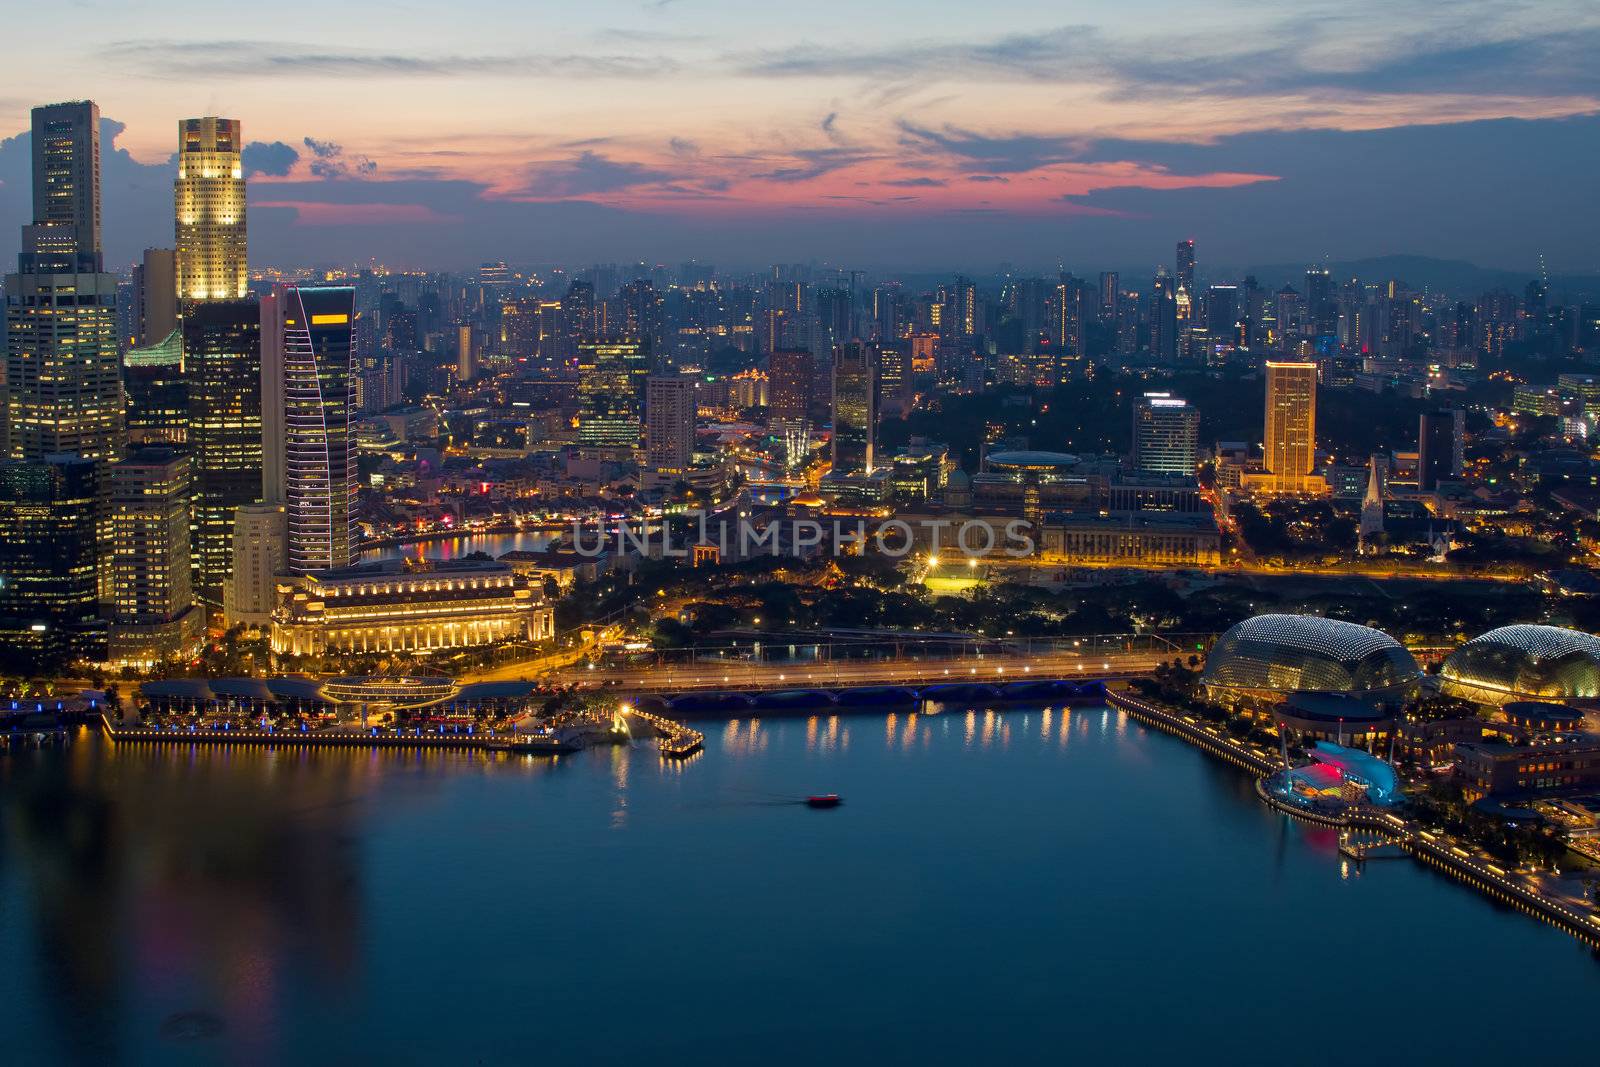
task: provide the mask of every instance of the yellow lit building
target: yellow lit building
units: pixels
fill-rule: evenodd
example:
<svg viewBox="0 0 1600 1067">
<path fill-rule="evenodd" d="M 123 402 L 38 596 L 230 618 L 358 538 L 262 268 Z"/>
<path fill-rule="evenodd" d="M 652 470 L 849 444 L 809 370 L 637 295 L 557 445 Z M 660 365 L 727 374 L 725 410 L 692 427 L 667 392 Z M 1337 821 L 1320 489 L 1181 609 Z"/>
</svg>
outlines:
<svg viewBox="0 0 1600 1067">
<path fill-rule="evenodd" d="M 427 653 L 513 641 L 542 641 L 554 636 L 554 612 L 536 587 L 505 563 L 478 560 L 391 560 L 280 581 L 271 629 L 271 649 L 278 654 L 304 655 L 401 651 Z"/>
<path fill-rule="evenodd" d="M 245 184 L 241 158 L 242 144 L 239 120 L 206 117 L 182 120 L 179 125 L 179 171 L 174 184 L 177 284 L 180 301 L 238 300 L 246 295 L 248 282 Z"/>
<path fill-rule="evenodd" d="M 1273 491 L 1289 493 L 1308 491 L 1313 488 L 1311 476 L 1316 461 L 1315 438 L 1316 395 L 1318 377 L 1317 364 L 1310 362 L 1267 361 L 1264 449 L 1266 469 L 1272 477 L 1270 481 Z"/>
</svg>

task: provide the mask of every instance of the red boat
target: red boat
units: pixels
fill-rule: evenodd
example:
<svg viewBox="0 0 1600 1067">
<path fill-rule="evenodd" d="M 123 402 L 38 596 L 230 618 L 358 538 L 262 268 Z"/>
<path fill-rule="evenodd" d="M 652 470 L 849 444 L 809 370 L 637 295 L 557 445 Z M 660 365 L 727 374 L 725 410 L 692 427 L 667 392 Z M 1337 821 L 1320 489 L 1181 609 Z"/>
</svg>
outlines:
<svg viewBox="0 0 1600 1067">
<path fill-rule="evenodd" d="M 836 794 L 824 794 L 807 796 L 806 803 L 813 808 L 833 808 L 841 805 L 841 797 Z"/>
</svg>

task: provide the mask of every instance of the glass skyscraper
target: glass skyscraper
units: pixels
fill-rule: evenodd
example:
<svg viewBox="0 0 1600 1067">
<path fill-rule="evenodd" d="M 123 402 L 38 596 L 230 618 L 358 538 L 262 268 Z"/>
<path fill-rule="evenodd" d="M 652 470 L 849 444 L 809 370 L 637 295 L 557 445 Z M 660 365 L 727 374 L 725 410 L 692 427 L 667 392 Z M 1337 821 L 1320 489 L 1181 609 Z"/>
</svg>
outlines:
<svg viewBox="0 0 1600 1067">
<path fill-rule="evenodd" d="M 264 487 L 267 502 L 286 506 L 288 539 L 287 556 L 289 571 L 304 574 L 348 567 L 355 559 L 356 446 L 353 434 L 356 397 L 353 352 L 354 289 L 350 287 L 279 287 L 262 302 L 262 372 Z"/>
</svg>

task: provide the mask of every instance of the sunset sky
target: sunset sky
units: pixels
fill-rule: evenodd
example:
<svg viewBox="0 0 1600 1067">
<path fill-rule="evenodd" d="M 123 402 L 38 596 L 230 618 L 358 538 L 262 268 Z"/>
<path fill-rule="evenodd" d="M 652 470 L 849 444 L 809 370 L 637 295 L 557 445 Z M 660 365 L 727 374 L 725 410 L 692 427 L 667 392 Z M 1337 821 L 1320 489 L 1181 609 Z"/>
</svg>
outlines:
<svg viewBox="0 0 1600 1067">
<path fill-rule="evenodd" d="M 1600 268 L 1600 216 L 1591 203 L 1600 165 L 1600 5 L 1578 2 L 1338 3 L 914 2 L 753 4 L 716 0 L 420 3 L 280 0 L 273 4 L 62 2 L 59 17 L 8 18 L 0 74 L 0 134 L 24 132 L 33 103 L 90 97 L 120 130 L 105 165 L 108 255 L 115 261 L 170 238 L 170 163 L 178 118 L 211 113 L 242 119 L 250 148 L 253 259 L 262 263 L 368 260 L 455 267 L 490 257 L 519 261 L 707 258 L 747 264 L 815 257 L 874 265 L 1093 262 L 1114 266 L 1167 258 L 1175 238 L 1195 235 L 1210 262 L 1282 261 L 1414 252 L 1524 267 L 1541 253 L 1563 270 Z M 26 213 L 26 139 L 0 144 L 0 243 Z"/>
</svg>

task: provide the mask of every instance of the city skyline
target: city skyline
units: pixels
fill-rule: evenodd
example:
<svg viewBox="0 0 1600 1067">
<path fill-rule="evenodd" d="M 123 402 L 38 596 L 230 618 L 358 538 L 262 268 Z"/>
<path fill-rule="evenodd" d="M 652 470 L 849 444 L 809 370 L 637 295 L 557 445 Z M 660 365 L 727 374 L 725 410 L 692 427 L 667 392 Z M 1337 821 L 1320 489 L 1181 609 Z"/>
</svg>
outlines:
<svg viewBox="0 0 1600 1067">
<path fill-rule="evenodd" d="M 1165 261 L 1173 232 L 1196 237 L 1206 266 L 1407 253 L 1467 259 L 1492 267 L 1595 271 L 1595 233 L 1573 176 L 1600 165 L 1600 91 L 1581 58 L 1600 21 L 1583 5 L 1330 5 L 1275 21 L 1239 4 L 1195 10 L 1161 4 L 1159 22 L 1100 3 L 1064 16 L 1045 5 L 1023 4 L 992 25 L 943 9 L 840 10 L 833 20 L 686 2 L 663 5 L 598 3 L 584 25 L 541 33 L 537 47 L 506 42 L 505 23 L 529 13 L 500 3 L 475 3 L 446 23 L 427 8 L 318 10 L 315 42 L 245 29 L 193 4 L 127 5 L 82 27 L 81 47 L 65 58 L 28 44 L 46 28 L 17 26 L 17 60 L 0 80 L 0 132 L 20 133 L 31 103 L 89 97 L 103 106 L 107 261 L 120 265 L 163 239 L 156 206 L 170 196 L 173 118 L 220 113 L 243 121 L 256 261 L 274 265 L 387 261 L 399 266 L 466 266 L 481 260 L 712 259 L 731 265 L 817 257 L 899 269 L 930 260 L 971 269 L 984 263 L 1137 265 Z M 25 138 L 0 141 L 0 225 L 20 223 Z M 1520 211 L 1498 201 L 1511 182 L 1522 198 Z"/>
</svg>

